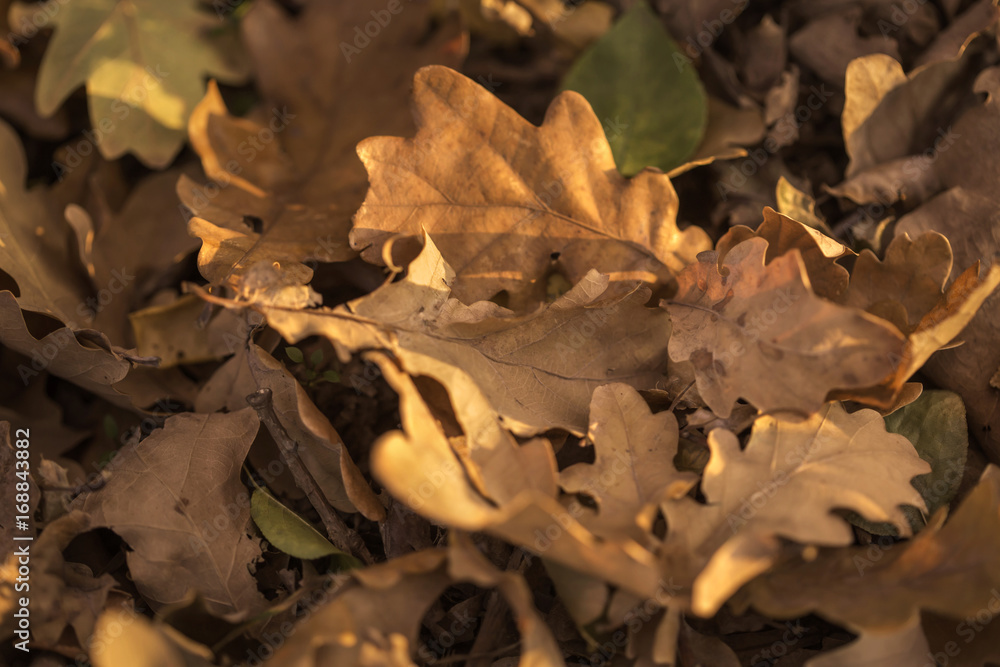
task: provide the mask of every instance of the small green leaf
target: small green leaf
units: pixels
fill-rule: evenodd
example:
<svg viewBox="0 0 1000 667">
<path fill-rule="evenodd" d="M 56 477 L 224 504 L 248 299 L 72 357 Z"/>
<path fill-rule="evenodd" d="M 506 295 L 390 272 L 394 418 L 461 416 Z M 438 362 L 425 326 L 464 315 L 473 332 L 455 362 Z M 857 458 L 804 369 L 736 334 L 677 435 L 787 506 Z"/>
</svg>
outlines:
<svg viewBox="0 0 1000 667">
<path fill-rule="evenodd" d="M 284 350 L 289 359 L 295 363 L 303 363 L 304 358 L 303 352 L 299 348 L 292 346 L 287 346 Z"/>
<path fill-rule="evenodd" d="M 578 59 L 563 82 L 563 88 L 584 94 L 602 123 L 620 172 L 629 177 L 649 165 L 667 171 L 685 163 L 698 148 L 707 124 L 707 97 L 690 60 L 666 32 L 659 17 L 641 0 Z"/>
<path fill-rule="evenodd" d="M 922 458 L 932 466 L 931 472 L 913 479 L 912 484 L 920 492 L 928 507 L 928 516 L 949 503 L 954 497 L 962 480 L 969 445 L 965 406 L 958 394 L 942 390 L 923 391 L 918 399 L 885 417 L 886 430 L 907 437 Z M 856 525 L 872 533 L 882 535 L 895 535 L 895 529 L 890 525 L 867 522 L 859 517 L 853 517 Z M 904 506 L 903 510 L 915 531 L 921 529 L 926 523 L 917 508 Z"/>
<path fill-rule="evenodd" d="M 316 379 L 318 374 L 314 369 L 308 369 L 305 373 L 306 381 L 312 381 Z"/>
<path fill-rule="evenodd" d="M 103 419 L 103 426 L 105 433 L 110 440 L 117 441 L 119 434 L 119 429 L 116 421 L 112 415 L 106 414 Z"/>
<path fill-rule="evenodd" d="M 317 348 L 310 356 L 310 364 L 314 367 L 318 367 L 322 362 L 324 358 L 324 354 L 322 348 Z"/>
<path fill-rule="evenodd" d="M 333 370 L 328 370 L 323 373 L 322 378 L 327 381 L 333 383 L 338 383 L 340 380 L 340 376 L 338 372 Z"/>
<path fill-rule="evenodd" d="M 283 552 L 295 557 L 305 559 L 314 559 L 336 554 L 343 556 L 350 556 L 336 548 L 321 534 L 307 522 L 282 504 L 265 489 L 256 488 L 251 499 L 251 513 L 253 520 L 268 541 Z"/>
</svg>

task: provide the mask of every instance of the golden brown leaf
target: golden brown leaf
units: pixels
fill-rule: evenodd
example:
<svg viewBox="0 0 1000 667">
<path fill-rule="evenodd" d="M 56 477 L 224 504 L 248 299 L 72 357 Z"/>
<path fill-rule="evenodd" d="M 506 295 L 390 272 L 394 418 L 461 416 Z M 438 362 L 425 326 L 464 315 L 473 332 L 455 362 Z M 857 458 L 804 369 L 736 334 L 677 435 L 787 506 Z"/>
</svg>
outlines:
<svg viewBox="0 0 1000 667">
<path fill-rule="evenodd" d="M 560 472 L 560 486 L 569 493 L 583 493 L 592 496 L 597 504 L 596 515 L 589 511 L 580 519 L 582 524 L 605 540 L 625 535 L 641 543 L 651 531 L 657 504 L 666 497 L 675 498 L 683 496 L 698 481 L 694 474 L 677 472 L 673 463 L 678 444 L 678 427 L 676 418 L 669 411 L 653 415 L 637 391 L 628 385 L 610 384 L 595 389 L 590 406 L 590 422 L 588 438 L 595 446 L 596 458 L 594 464 L 578 463 Z"/>
<path fill-rule="evenodd" d="M 532 126 L 478 84 L 444 67 L 428 67 L 418 72 L 414 84 L 414 102 L 419 131 L 413 139 L 378 137 L 362 142 L 357 149 L 369 172 L 371 188 L 354 222 L 350 243 L 369 261 L 381 263 L 384 243 L 395 234 L 418 235 L 426 228 L 456 273 L 455 296 L 464 303 L 490 298 L 505 289 L 516 304 L 543 300 L 544 278 L 554 267 L 575 284 L 594 268 L 618 279 L 667 280 L 709 246 L 707 235 L 699 228 L 677 229 L 677 197 L 668 177 L 648 170 L 628 180 L 618 174 L 601 124 L 582 96 L 567 90 L 552 103 L 541 127 Z"/>
<path fill-rule="evenodd" d="M 727 418 L 737 398 L 743 397 L 763 411 L 792 411 L 807 415 L 819 410 L 830 390 L 843 387 L 865 387 L 879 382 L 895 368 L 892 356 L 902 354 L 903 339 L 899 332 L 889 324 L 862 311 L 838 305 L 817 297 L 811 289 L 800 250 L 794 249 L 764 265 L 768 242 L 761 238 L 751 238 L 732 247 L 720 266 L 716 253 L 704 253 L 700 262 L 680 274 L 678 295 L 666 304 L 674 328 L 669 345 L 670 359 L 693 362 L 699 393 L 714 413 Z"/>
<path fill-rule="evenodd" d="M 809 419 L 797 424 L 767 416 L 757 419 L 747 446 L 741 451 L 737 437 L 719 428 L 708 435 L 712 453 L 701 487 L 708 502 L 705 506 L 687 497 L 662 504 L 670 528 L 665 548 L 670 560 L 678 559 L 697 576 L 693 589 L 693 610 L 700 615 L 711 615 L 743 584 L 773 565 L 780 553 L 779 538 L 815 545 L 846 545 L 854 541 L 851 526 L 832 511 L 849 508 L 872 520 L 892 522 L 906 535 L 910 529 L 900 506 L 906 503 L 924 508 L 924 502 L 909 480 L 930 470 L 905 437 L 886 432 L 882 418 L 871 409 L 848 414 L 840 403 L 830 403 Z"/>
<path fill-rule="evenodd" d="M 814 612 L 836 623 L 855 629 L 888 629 L 903 625 L 921 609 L 957 619 L 973 617 L 984 608 L 1000 609 L 996 590 L 1000 582 L 1000 502 L 1000 469 L 990 464 L 975 488 L 946 524 L 944 510 L 935 515 L 926 528 L 910 542 L 897 543 L 887 538 L 866 547 L 822 551 L 814 561 L 804 561 L 796 558 L 751 582 L 736 599 L 739 609 L 751 605 L 772 617 L 791 618 Z"/>
<path fill-rule="evenodd" d="M 275 0 L 260 0 L 240 23 L 265 103 L 246 119 L 231 117 L 213 85 L 191 117 L 188 130 L 211 183 L 203 186 L 183 177 L 177 185 L 182 202 L 204 222 L 192 226 L 192 231 L 211 245 L 224 239 L 226 252 L 202 255 L 198 264 L 207 280 L 245 288 L 243 274 L 257 264 L 278 262 L 293 274 L 283 277 L 287 285 L 308 282 L 312 274 L 302 261 L 342 261 L 354 256 L 347 239 L 351 217 L 362 202 L 367 184 L 365 172 L 355 153 L 355 144 L 368 136 L 410 132 L 413 122 L 398 109 L 405 105 L 413 73 L 422 65 L 433 63 L 458 64 L 464 56 L 464 39 L 451 25 L 429 34 L 428 2 L 407 3 L 404 10 L 392 14 L 375 39 L 365 36 L 360 27 L 373 20 L 373 12 L 389 12 L 383 0 L 332 3 L 316 0 L 300 3 L 294 18 Z M 259 220 L 259 230 L 244 221 Z"/>
<path fill-rule="evenodd" d="M 465 305 L 453 296 L 454 274 L 428 235 L 423 251 L 411 264 L 405 280 L 387 284 L 368 295 L 338 308 L 308 311 L 260 306 L 270 325 L 292 343 L 310 335 L 323 335 L 345 350 L 383 349 L 393 353 L 408 373 L 433 377 L 455 396 L 462 396 L 472 384 L 488 398 L 492 412 L 519 435 L 530 435 L 557 427 L 579 434 L 585 431 L 591 393 L 598 385 L 620 381 L 639 388 L 652 388 L 664 377 L 669 319 L 660 309 L 645 307 L 650 290 L 633 284 L 611 283 L 607 276 L 590 271 L 575 286 L 552 303 L 526 315 L 518 315 L 489 301 Z"/>
</svg>

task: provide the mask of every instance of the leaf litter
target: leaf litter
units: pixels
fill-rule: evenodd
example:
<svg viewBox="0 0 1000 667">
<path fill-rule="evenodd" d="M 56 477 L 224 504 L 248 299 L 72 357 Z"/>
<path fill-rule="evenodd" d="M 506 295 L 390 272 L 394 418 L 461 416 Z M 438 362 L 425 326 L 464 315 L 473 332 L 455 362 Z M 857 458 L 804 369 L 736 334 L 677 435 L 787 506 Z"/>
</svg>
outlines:
<svg viewBox="0 0 1000 667">
<path fill-rule="evenodd" d="M 0 145 L 0 422 L 4 509 L 0 555 L 0 663 L 33 667 L 442 665 L 909 666 L 1000 665 L 1000 344 L 1000 219 L 997 215 L 999 10 L 988 0 L 937 3 L 533 0 L 152 3 L 3 2 Z"/>
</svg>

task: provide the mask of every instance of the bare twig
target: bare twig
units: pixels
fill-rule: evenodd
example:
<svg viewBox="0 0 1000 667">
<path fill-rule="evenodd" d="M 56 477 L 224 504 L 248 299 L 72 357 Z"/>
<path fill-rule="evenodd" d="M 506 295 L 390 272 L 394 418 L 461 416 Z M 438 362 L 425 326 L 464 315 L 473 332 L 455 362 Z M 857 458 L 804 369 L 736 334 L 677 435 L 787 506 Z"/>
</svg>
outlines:
<svg viewBox="0 0 1000 667">
<path fill-rule="evenodd" d="M 248 404 L 256 410 L 261 422 L 265 424 L 278 446 L 284 460 L 299 487 L 304 491 L 307 497 L 320 516 L 332 544 L 338 548 L 357 557 L 366 564 L 372 564 L 375 560 L 357 533 L 348 527 L 327 502 L 311 474 L 304 466 L 297 454 L 298 445 L 288 434 L 278 419 L 273 407 L 271 389 L 262 388 L 247 397 Z"/>
</svg>

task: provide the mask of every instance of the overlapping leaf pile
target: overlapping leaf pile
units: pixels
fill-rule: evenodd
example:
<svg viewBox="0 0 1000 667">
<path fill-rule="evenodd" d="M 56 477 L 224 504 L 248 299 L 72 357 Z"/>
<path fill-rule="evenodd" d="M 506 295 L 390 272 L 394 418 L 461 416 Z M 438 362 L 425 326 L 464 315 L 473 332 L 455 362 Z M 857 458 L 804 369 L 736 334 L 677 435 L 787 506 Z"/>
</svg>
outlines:
<svg viewBox="0 0 1000 667">
<path fill-rule="evenodd" d="M 127 666 L 566 665 L 1000 665 L 1000 296 L 1000 239 L 997 9 L 989 2 L 896 3 L 660 2 L 626 10 L 592 1 L 377 2 L 217 3 L 218 20 L 195 3 L 69 1 L 11 7 L 8 60 L 33 82 L 35 108 L 1 104 L 0 155 L 0 362 L 6 374 L 0 420 L 5 512 L 15 505 L 17 470 L 30 489 L 30 528 L 2 519 L 1 628 L 10 664 Z M 74 116 L 45 120 L 84 82 L 92 132 L 43 157 Z M 12 536 L 27 531 L 33 539 L 30 590 L 21 588 Z M 12 610 L 30 593 L 31 638 L 19 634 Z M 40 24 L 53 29 L 40 60 L 28 39 Z M 0 79 L 18 100 L 28 95 L 8 71 Z M 39 183 L 39 164 L 59 180 Z M 142 163 L 111 161 L 130 150 Z"/>
</svg>

